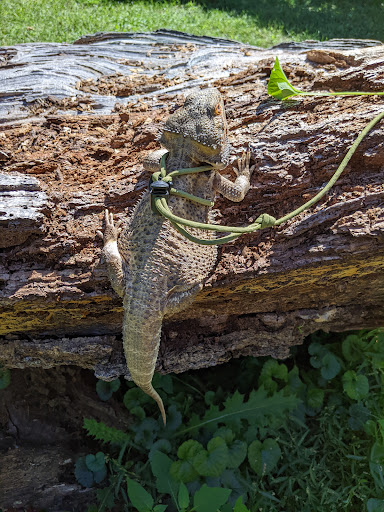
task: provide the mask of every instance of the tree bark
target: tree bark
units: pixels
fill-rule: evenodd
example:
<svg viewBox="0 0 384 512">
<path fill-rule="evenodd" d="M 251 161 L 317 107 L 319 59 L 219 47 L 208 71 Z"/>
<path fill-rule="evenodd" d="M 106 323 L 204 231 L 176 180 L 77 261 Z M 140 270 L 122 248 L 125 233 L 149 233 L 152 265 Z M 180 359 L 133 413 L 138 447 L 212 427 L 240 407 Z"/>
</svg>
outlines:
<svg viewBox="0 0 384 512">
<path fill-rule="evenodd" d="M 146 153 L 159 147 L 156 138 L 163 119 L 181 103 L 185 94 L 197 87 L 215 86 L 224 94 L 234 156 L 249 145 L 256 165 L 251 188 L 243 202 L 236 205 L 219 197 L 215 206 L 220 224 L 245 225 L 264 212 L 280 218 L 313 196 L 327 182 L 361 129 L 383 108 L 380 97 L 308 97 L 282 102 L 271 99 L 266 92 L 268 78 L 276 55 L 292 83 L 302 90 L 384 90 L 384 45 L 375 41 L 340 40 L 283 44 L 266 50 L 239 43 L 161 30 L 152 34 L 102 34 L 85 37 L 72 44 L 28 44 L 0 49 L 0 251 L 0 360 L 6 367 L 17 368 L 73 365 L 94 370 L 97 376 L 108 380 L 127 373 L 121 345 L 122 304 L 109 285 L 104 262 L 100 261 L 101 244 L 95 232 L 101 228 L 104 209 L 109 208 L 118 220 L 126 218 L 150 179 L 140 163 Z M 193 305 L 165 322 L 157 370 L 165 373 L 215 365 L 243 355 L 288 356 L 290 347 L 301 343 L 306 335 L 319 329 L 338 331 L 376 327 L 384 324 L 384 207 L 383 124 L 376 126 L 359 147 L 350 164 L 328 195 L 315 206 L 284 225 L 244 236 L 221 249 L 216 268 Z"/>
</svg>

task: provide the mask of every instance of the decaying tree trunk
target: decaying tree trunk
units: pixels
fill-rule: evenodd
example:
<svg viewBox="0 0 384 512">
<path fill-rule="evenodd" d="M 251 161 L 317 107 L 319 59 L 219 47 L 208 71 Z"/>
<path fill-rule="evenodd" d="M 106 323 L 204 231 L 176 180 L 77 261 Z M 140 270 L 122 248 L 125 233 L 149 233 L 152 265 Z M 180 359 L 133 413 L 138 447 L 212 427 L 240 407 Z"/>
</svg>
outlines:
<svg viewBox="0 0 384 512">
<path fill-rule="evenodd" d="M 0 49 L 0 291 L 0 363 L 14 369 L 11 386 L 0 394 L 0 465 L 0 508 L 32 505 L 52 511 L 83 510 L 92 500 L 92 490 L 82 489 L 73 478 L 73 462 L 81 448 L 81 417 L 96 417 L 125 429 L 127 418 L 116 402 L 101 404 L 83 367 L 108 380 L 127 373 L 121 346 L 122 304 L 109 285 L 104 262 L 100 261 L 101 244 L 95 234 L 100 228 L 105 207 L 124 220 L 150 179 L 139 164 L 147 152 L 159 147 L 155 137 L 163 119 L 181 103 L 185 93 L 196 87 L 217 86 L 225 97 L 234 155 L 249 145 L 257 166 L 250 191 L 240 205 L 217 198 L 217 220 L 226 225 L 245 225 L 264 211 L 278 217 L 290 212 L 315 194 L 330 177 L 360 130 L 383 108 L 380 97 L 350 98 L 307 98 L 281 103 L 266 95 L 267 78 L 277 55 L 291 81 L 301 89 L 384 90 L 384 46 L 380 42 L 335 40 L 282 45 L 266 50 L 228 41 L 163 31 L 151 34 L 99 34 L 68 44 L 30 44 Z M 221 249 L 217 267 L 193 306 L 165 322 L 158 369 L 164 372 L 211 366 L 245 354 L 287 357 L 290 346 L 301 343 L 305 335 L 319 329 L 338 331 L 384 325 L 384 178 L 383 125 L 378 125 L 362 143 L 350 164 L 329 195 L 316 206 L 285 225 L 242 237 Z"/>
<path fill-rule="evenodd" d="M 283 102 L 272 100 L 266 93 L 267 80 L 276 55 L 293 84 L 305 89 L 384 91 L 384 44 L 373 41 L 340 40 L 287 44 L 266 50 L 228 41 L 162 31 L 152 34 L 104 34 L 83 38 L 73 44 L 30 44 L 0 49 L 0 159 L 2 169 L 0 175 L 0 338 L 2 363 L 11 368 L 49 367 L 71 364 L 95 370 L 97 376 L 108 379 L 127 373 L 121 346 L 122 303 L 109 286 L 104 262 L 100 261 L 101 244 L 95 234 L 100 228 L 105 207 L 124 220 L 149 181 L 140 163 L 145 153 L 158 147 L 156 136 L 163 119 L 181 102 L 186 92 L 196 87 L 218 86 L 225 98 L 234 154 L 249 146 L 257 165 L 251 189 L 242 203 L 236 205 L 219 197 L 217 204 L 218 220 L 225 225 L 245 225 L 264 211 L 278 217 L 290 212 L 315 194 L 330 177 L 360 130 L 384 107 L 379 97 L 351 97 L 305 98 Z M 216 269 L 192 307 L 165 322 L 158 366 L 160 372 L 180 371 L 217 364 L 242 355 L 288 356 L 289 349 L 314 330 L 346 330 L 384 325 L 384 178 L 383 125 L 378 125 L 362 143 L 344 174 L 324 200 L 286 225 L 245 236 L 222 248 Z"/>
</svg>

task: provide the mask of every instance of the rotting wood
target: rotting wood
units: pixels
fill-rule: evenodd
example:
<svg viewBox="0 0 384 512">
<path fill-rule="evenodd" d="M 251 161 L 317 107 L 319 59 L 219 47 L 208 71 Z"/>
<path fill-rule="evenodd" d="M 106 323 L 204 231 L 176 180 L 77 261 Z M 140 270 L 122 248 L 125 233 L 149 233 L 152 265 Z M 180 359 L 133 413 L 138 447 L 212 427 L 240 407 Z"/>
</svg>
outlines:
<svg viewBox="0 0 384 512">
<path fill-rule="evenodd" d="M 384 46 L 377 41 L 337 41 L 288 44 L 265 50 L 233 42 L 164 31 L 152 34 L 104 34 L 83 38 L 74 44 L 30 44 L 1 49 L 0 86 L 0 159 L 1 177 L 26 183 L 25 188 L 15 185 L 22 208 L 33 216 L 33 223 L 20 216 L 16 224 L 10 221 L 8 208 L 0 209 L 1 248 L 0 261 L 0 327 L 1 361 L 12 368 L 74 364 L 92 370 L 105 380 L 126 373 L 121 347 L 122 305 L 109 285 L 104 264 L 99 261 L 101 245 L 94 232 L 101 227 L 104 207 L 123 220 L 149 182 L 140 162 L 145 153 L 158 147 L 156 139 L 162 121 L 193 87 L 217 86 L 225 97 L 234 155 L 249 144 L 257 166 L 250 191 L 238 206 L 219 198 L 217 202 L 218 221 L 227 225 L 244 225 L 264 212 L 280 217 L 306 201 L 328 180 L 359 131 L 384 107 L 380 98 L 307 98 L 281 103 L 266 97 L 266 83 L 276 54 L 293 84 L 305 89 L 384 90 Z M 214 365 L 242 355 L 268 355 L 286 358 L 292 345 L 300 344 L 306 335 L 318 329 L 341 330 L 384 325 L 384 265 L 382 256 L 384 243 L 384 179 L 383 126 L 379 125 L 367 136 L 336 186 L 320 204 L 284 226 L 245 236 L 222 248 L 215 271 L 192 307 L 165 322 L 158 369 L 167 372 Z M 35 184 L 40 203 L 29 208 L 28 183 Z M 0 187 L 2 206 L 9 192 Z"/>
</svg>

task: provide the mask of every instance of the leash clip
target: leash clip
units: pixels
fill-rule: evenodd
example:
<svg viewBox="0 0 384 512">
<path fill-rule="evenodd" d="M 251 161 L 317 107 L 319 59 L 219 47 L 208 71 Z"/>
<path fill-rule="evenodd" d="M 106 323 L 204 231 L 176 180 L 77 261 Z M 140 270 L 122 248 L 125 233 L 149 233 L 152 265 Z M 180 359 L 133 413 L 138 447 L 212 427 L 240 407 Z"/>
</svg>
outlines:
<svg viewBox="0 0 384 512">
<path fill-rule="evenodd" d="M 170 190 L 172 183 L 170 182 L 166 182 L 162 180 L 155 181 L 151 181 L 149 185 L 149 189 L 151 196 L 151 209 L 158 215 L 162 215 L 158 211 L 155 205 L 155 198 L 164 198 L 168 201 Z"/>
</svg>

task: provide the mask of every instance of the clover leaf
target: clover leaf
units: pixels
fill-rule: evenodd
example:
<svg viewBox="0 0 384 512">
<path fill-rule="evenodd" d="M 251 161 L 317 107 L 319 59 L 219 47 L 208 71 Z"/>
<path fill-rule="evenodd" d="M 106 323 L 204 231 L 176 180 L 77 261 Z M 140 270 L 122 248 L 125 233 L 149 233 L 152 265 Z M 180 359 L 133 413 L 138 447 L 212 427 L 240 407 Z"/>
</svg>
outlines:
<svg viewBox="0 0 384 512">
<path fill-rule="evenodd" d="M 311 365 L 315 368 L 320 369 L 321 376 L 326 380 L 330 380 L 334 378 L 339 372 L 341 368 L 338 358 L 331 352 L 322 345 L 318 343 L 313 343 L 308 346 L 308 351 L 311 356 L 310 361 Z"/>
<path fill-rule="evenodd" d="M 350 370 L 345 372 L 342 379 L 343 387 L 344 390 L 350 398 L 359 401 L 368 396 L 369 390 L 369 383 L 368 379 L 365 375 L 361 374 L 356 374 L 356 371 Z"/>
<path fill-rule="evenodd" d="M 281 451 L 277 442 L 273 438 L 268 438 L 262 444 L 258 439 L 252 442 L 248 449 L 248 459 L 251 467 L 259 476 L 263 476 L 271 472 L 276 466 L 281 456 Z"/>
<path fill-rule="evenodd" d="M 224 439 L 220 437 L 215 437 L 208 442 L 207 450 L 200 450 L 194 457 L 192 463 L 196 471 L 202 476 L 209 476 L 216 477 L 220 476 L 227 466 L 228 460 L 228 448 Z"/>
<path fill-rule="evenodd" d="M 107 469 L 105 463 L 105 458 L 104 453 L 98 452 L 96 455 L 90 454 L 84 457 L 80 457 L 76 462 L 75 467 L 75 476 L 79 483 L 85 487 L 91 487 L 95 483 L 99 483 L 104 480 L 107 474 Z"/>
<path fill-rule="evenodd" d="M 103 452 L 99 452 L 95 455 L 91 454 L 88 454 L 85 458 L 86 465 L 91 472 L 95 472 L 99 471 L 105 467 L 105 457 Z"/>
<path fill-rule="evenodd" d="M 185 483 L 194 481 L 198 478 L 199 474 L 194 467 L 193 462 L 194 457 L 200 452 L 204 450 L 203 446 L 198 442 L 193 440 L 189 440 L 181 444 L 177 453 L 180 460 L 173 462 L 170 468 L 170 475 L 177 481 L 181 481 Z"/>
<path fill-rule="evenodd" d="M 278 383 L 274 380 L 278 379 L 286 383 L 288 382 L 288 367 L 284 364 L 279 364 L 275 359 L 270 359 L 265 362 L 261 371 L 259 379 L 259 385 L 264 385 L 265 389 L 273 393 L 278 390 Z"/>
<path fill-rule="evenodd" d="M 99 397 L 102 401 L 106 401 L 110 399 L 113 393 L 119 389 L 120 385 L 120 381 L 119 379 L 115 379 L 115 380 L 107 382 L 108 381 L 98 380 L 96 386 L 96 391 Z"/>
</svg>

